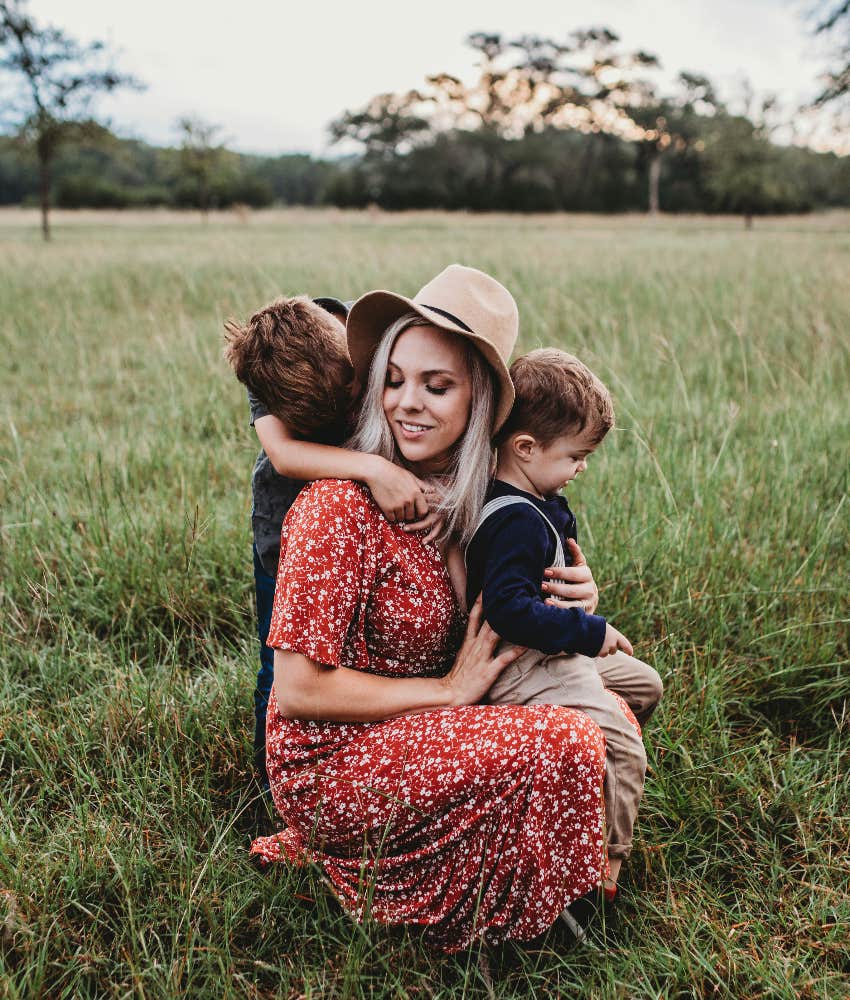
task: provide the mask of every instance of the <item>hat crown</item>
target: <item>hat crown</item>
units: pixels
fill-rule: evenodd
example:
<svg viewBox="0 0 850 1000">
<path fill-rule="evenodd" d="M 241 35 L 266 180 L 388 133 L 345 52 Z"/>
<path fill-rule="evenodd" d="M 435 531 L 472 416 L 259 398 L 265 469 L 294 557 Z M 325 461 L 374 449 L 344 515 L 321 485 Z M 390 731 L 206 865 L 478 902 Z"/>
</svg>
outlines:
<svg viewBox="0 0 850 1000">
<path fill-rule="evenodd" d="M 450 320 L 492 346 L 504 363 L 508 363 L 518 335 L 518 310 L 512 294 L 493 277 L 477 269 L 453 263 L 421 288 L 413 300 L 416 305 L 435 312 L 444 319 Z"/>
</svg>

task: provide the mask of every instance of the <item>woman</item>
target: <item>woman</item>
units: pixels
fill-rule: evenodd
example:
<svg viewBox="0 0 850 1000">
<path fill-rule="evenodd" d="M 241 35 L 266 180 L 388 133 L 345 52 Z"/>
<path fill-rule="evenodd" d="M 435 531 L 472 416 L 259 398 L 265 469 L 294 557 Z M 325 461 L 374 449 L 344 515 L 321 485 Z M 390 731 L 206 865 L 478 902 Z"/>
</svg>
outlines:
<svg viewBox="0 0 850 1000">
<path fill-rule="evenodd" d="M 344 906 L 360 919 L 424 925 L 428 940 L 451 952 L 477 939 L 529 939 L 548 928 L 567 904 L 600 883 L 603 863 L 601 791 L 605 745 L 598 727 L 580 712 L 551 706 L 489 706 L 476 704 L 520 649 L 495 655 L 496 636 L 474 608 L 461 645 L 461 615 L 441 549 L 383 518 L 364 486 L 325 479 L 302 492 L 285 521 L 269 645 L 275 647 L 275 677 L 268 718 L 267 761 L 274 803 L 288 827 L 281 835 L 256 840 L 251 851 L 266 860 L 313 858 L 322 865 Z M 355 304 L 348 319 L 349 346 L 356 371 L 369 377 L 355 440 L 359 448 L 384 454 L 421 476 L 442 477 L 447 534 L 466 539 L 474 526 L 492 463 L 491 436 L 507 416 L 514 395 L 506 364 L 517 335 L 516 306 L 506 289 L 479 271 L 452 265 L 410 300 L 387 292 L 370 292 Z"/>
</svg>

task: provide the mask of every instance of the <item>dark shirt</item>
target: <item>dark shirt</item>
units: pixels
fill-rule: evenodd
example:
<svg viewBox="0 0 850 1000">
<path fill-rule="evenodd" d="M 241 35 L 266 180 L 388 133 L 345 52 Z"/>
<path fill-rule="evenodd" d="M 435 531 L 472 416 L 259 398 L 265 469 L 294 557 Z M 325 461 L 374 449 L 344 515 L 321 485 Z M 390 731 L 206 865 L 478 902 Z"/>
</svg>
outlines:
<svg viewBox="0 0 850 1000">
<path fill-rule="evenodd" d="M 252 522 L 254 542 L 263 569 L 271 576 L 276 576 L 280 550 L 280 539 L 283 520 L 305 482 L 278 474 L 265 452 L 261 450 L 255 462 L 252 477 Z M 324 297 L 313 299 L 316 304 L 340 317 L 345 317 L 352 303 L 345 303 L 336 298 Z M 269 415 L 269 410 L 255 394 L 248 390 L 248 400 L 250 408 L 250 424 L 253 428 L 256 419 Z"/>
<path fill-rule="evenodd" d="M 506 641 L 550 654 L 574 652 L 596 657 L 602 647 L 606 626 L 604 617 L 588 614 L 580 607 L 563 608 L 545 604 L 546 596 L 541 590 L 544 570 L 554 562 L 556 546 L 552 531 L 542 517 L 523 502 L 502 508 L 489 516 L 472 540 L 467 551 L 467 600 L 470 607 L 479 593 L 483 594 L 483 615 L 497 634 Z M 543 500 L 499 480 L 493 480 L 486 500 L 509 495 L 521 496 L 529 500 L 546 515 L 563 539 L 577 539 L 576 520 L 565 498 L 559 495 Z M 567 562 L 570 555 L 564 545 Z"/>
<path fill-rule="evenodd" d="M 256 460 L 252 475 L 252 524 L 255 547 L 264 570 L 271 576 L 276 576 L 280 550 L 280 538 L 283 519 L 305 483 L 277 473 L 265 452 L 261 450 Z M 260 417 L 269 415 L 269 411 L 258 397 L 248 390 L 248 398 L 251 416 L 250 421 L 251 427 Z"/>
</svg>

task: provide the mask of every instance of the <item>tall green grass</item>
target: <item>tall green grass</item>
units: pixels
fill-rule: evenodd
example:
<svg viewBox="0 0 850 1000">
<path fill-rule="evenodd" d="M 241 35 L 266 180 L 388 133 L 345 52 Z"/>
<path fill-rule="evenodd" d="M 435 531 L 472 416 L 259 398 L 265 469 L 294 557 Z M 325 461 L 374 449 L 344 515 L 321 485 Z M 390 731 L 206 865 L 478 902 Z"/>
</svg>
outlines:
<svg viewBox="0 0 850 1000">
<path fill-rule="evenodd" d="M 88 217 L 58 223 L 54 243 L 42 247 L 35 231 L 0 220 L 0 463 L 0 995 L 12 997 L 331 997 L 578 996 L 844 998 L 850 979 L 850 722 L 848 716 L 850 390 L 850 228 L 846 217 L 774 221 L 746 234 L 735 221 L 435 216 L 278 214 L 237 222 L 128 216 L 117 226 Z M 619 424 L 570 494 L 606 613 L 666 680 L 665 702 L 646 732 L 652 770 L 616 927 L 589 948 L 572 948 L 557 930 L 528 946 L 441 959 L 406 931 L 354 925 L 341 913 L 316 870 L 255 871 L 246 860 L 249 839 L 277 822 L 252 787 L 249 762 L 254 649 L 248 481 L 256 445 L 241 390 L 220 361 L 222 323 L 285 291 L 354 297 L 375 286 L 411 293 L 452 260 L 493 272 L 516 294 L 522 319 L 521 349 L 552 343 L 579 353 L 615 390 Z"/>
</svg>

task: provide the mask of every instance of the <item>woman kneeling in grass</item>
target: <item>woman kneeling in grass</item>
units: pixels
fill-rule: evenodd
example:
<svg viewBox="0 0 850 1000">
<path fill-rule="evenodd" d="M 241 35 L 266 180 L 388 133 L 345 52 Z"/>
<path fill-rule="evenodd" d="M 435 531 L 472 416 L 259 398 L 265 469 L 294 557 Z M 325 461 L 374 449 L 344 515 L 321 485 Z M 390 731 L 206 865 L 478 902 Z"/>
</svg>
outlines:
<svg viewBox="0 0 850 1000">
<path fill-rule="evenodd" d="M 495 655 L 497 637 L 474 607 L 463 636 L 462 614 L 447 566 L 445 539 L 467 541 L 479 514 L 492 462 L 491 437 L 508 415 L 514 394 L 506 364 L 517 335 L 516 305 L 507 290 L 482 272 L 453 265 L 426 285 L 413 300 L 386 292 L 370 292 L 353 306 L 348 323 L 349 348 L 355 369 L 369 378 L 354 443 L 362 450 L 382 454 L 420 476 L 441 478 L 445 523 L 443 539 L 433 544 L 385 519 L 366 488 L 352 481 L 320 480 L 301 492 L 284 523 L 269 645 L 275 648 L 274 684 L 268 714 L 267 765 L 273 799 L 287 829 L 254 842 L 252 851 L 266 861 L 311 859 L 321 864 L 342 903 L 357 918 L 424 926 L 428 940 L 450 952 L 477 940 L 529 939 L 546 930 L 570 902 L 600 884 L 604 866 L 602 787 L 605 747 L 599 727 L 578 710 L 549 706 L 477 705 L 519 648 Z"/>
</svg>

